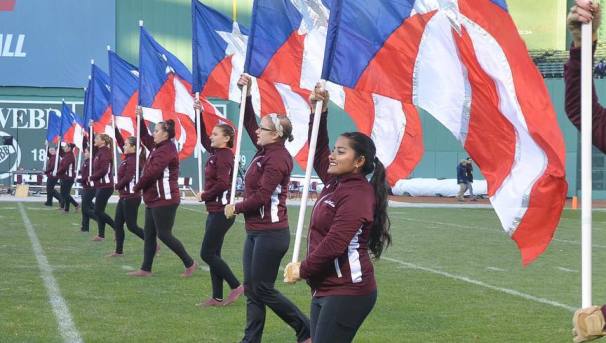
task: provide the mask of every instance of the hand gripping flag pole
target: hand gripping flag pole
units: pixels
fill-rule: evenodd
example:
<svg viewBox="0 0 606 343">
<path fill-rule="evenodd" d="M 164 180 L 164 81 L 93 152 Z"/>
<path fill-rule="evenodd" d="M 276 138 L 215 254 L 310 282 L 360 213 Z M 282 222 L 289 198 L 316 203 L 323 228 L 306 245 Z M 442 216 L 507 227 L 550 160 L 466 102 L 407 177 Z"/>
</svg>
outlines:
<svg viewBox="0 0 606 343">
<path fill-rule="evenodd" d="M 234 204 L 235 200 L 236 188 L 236 183 L 238 174 L 240 157 L 241 146 L 243 127 L 244 112 L 245 112 L 247 94 L 249 85 L 244 85 L 242 88 L 242 95 L 240 105 L 239 117 L 238 124 L 236 145 L 235 150 L 234 165 L 234 169 L 232 173 L 232 180 L 230 198 L 230 204 Z"/>
</svg>

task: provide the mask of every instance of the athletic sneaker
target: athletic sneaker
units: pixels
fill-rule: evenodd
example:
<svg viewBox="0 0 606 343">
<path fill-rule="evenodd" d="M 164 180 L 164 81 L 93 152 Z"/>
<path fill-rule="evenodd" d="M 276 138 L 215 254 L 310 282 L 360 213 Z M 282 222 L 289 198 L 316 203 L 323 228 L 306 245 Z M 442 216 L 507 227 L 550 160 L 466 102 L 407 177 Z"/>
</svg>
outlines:
<svg viewBox="0 0 606 343">
<path fill-rule="evenodd" d="M 91 240 L 94 241 L 100 242 L 105 240 L 105 238 L 104 237 L 96 236 Z"/>
<path fill-rule="evenodd" d="M 152 276 L 152 272 L 145 271 L 140 269 L 141 270 L 134 271 L 127 273 L 127 275 L 137 277 L 148 277 Z"/>
<path fill-rule="evenodd" d="M 222 307 L 224 304 L 224 302 L 211 297 L 205 301 L 198 304 L 195 306 L 204 307 Z"/>
<path fill-rule="evenodd" d="M 192 265 L 190 267 L 186 268 L 184 272 L 181 275 L 181 277 L 188 277 L 192 276 L 193 272 L 197 269 L 198 265 L 196 261 L 194 261 Z"/>
<path fill-rule="evenodd" d="M 226 306 L 236 301 L 244 292 L 244 287 L 245 286 L 241 285 L 236 288 L 232 290 L 228 296 L 228 297 L 223 303 L 224 306 Z"/>
</svg>

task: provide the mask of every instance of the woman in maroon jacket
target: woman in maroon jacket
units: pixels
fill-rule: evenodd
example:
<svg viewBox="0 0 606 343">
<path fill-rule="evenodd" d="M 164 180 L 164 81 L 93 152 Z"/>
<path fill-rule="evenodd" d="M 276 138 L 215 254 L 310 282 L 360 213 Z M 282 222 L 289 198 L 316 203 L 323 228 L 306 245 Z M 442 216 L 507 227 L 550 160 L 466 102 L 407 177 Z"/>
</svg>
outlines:
<svg viewBox="0 0 606 343">
<path fill-rule="evenodd" d="M 203 307 L 216 306 L 225 306 L 237 300 L 244 291 L 244 289 L 227 264 L 221 257 L 221 251 L 225 235 L 234 223 L 234 218 L 226 218 L 224 214 L 224 208 L 230 198 L 231 177 L 233 172 L 234 156 L 232 150 L 235 133 L 233 128 L 226 124 L 220 124 L 214 127 L 210 137 L 206 133 L 202 112 L 200 111 L 201 132 L 200 137 L 202 146 L 208 151 L 209 157 L 206 163 L 204 191 L 198 194 L 198 200 L 205 203 L 208 214 L 206 221 L 205 232 L 201 247 L 200 256 L 210 267 L 212 290 L 212 297 L 198 305 Z M 227 299 L 223 302 L 223 283 L 224 279 L 232 289 Z M 201 110 L 198 100 L 195 105 L 196 109 Z"/>
<path fill-rule="evenodd" d="M 58 179 L 54 174 L 55 162 L 57 155 L 55 148 L 50 147 L 47 151 L 47 161 L 46 168 L 44 172 L 47 177 L 46 183 L 46 187 L 47 199 L 44 206 L 52 206 L 53 198 L 56 198 L 59 203 L 61 209 L 63 206 L 63 200 L 60 195 L 55 189 Z"/>
<path fill-rule="evenodd" d="M 141 120 L 141 141 L 151 152 L 143 170 L 143 173 L 133 190 L 136 194 L 142 190 L 145 204 L 144 247 L 144 259 L 140 270 L 128 273 L 129 275 L 142 277 L 151 276 L 152 265 L 157 246 L 156 236 L 176 254 L 180 257 L 186 269 L 180 276 L 189 277 L 196 270 L 197 264 L 189 255 L 180 241 L 171 234 L 174 223 L 177 209 L 180 203 L 180 195 L 178 187 L 179 163 L 178 153 L 173 140 L 175 136 L 175 121 L 170 120 L 156 124 L 152 139 L 147 130 L 145 122 Z"/>
<path fill-rule="evenodd" d="M 281 260 L 289 248 L 290 236 L 286 205 L 287 190 L 294 161 L 285 146 L 286 140 L 292 141 L 292 125 L 286 116 L 273 114 L 263 117 L 259 125 L 257 124 L 249 91 L 245 105 L 244 125 L 257 150 L 245 175 L 245 196 L 242 202 L 226 205 L 225 214 L 227 218 L 240 213 L 244 214 L 247 234 L 243 255 L 245 293 L 247 297 L 247 323 L 243 342 L 261 342 L 265 321 L 266 305 L 284 321 L 295 330 L 298 342 L 308 341 L 310 337 L 309 320 L 295 305 L 274 288 Z M 251 84 L 250 77 L 243 75 L 239 81 L 239 85 Z"/>
<path fill-rule="evenodd" d="M 313 296 L 310 310 L 312 342 L 319 343 L 351 342 L 360 326 L 375 305 L 377 293 L 371 256 L 378 258 L 391 241 L 389 230 L 390 224 L 387 214 L 387 190 L 385 180 L 385 168 L 376 156 L 376 147 L 368 136 L 358 132 L 344 133 L 337 139 L 332 154 L 328 147 L 327 112 L 328 93 L 319 91 L 318 85 L 311 97 L 313 109 L 316 101 L 324 101 L 314 164 L 314 168 L 325 185 L 312 211 L 309 232 L 307 257 L 300 263 L 290 263 L 285 270 L 285 280 L 290 283 L 305 278 L 312 289 Z M 372 177 L 369 182 L 366 176 L 372 173 Z"/>
<path fill-rule="evenodd" d="M 96 216 L 94 213 L 94 207 L 93 200 L 97 191 L 92 186 L 92 184 L 89 180 L 89 171 L 90 155 L 89 148 L 85 139 L 84 148 L 83 146 L 84 159 L 83 163 L 80 169 L 80 174 L 81 178 L 77 181 L 81 183 L 82 189 L 82 200 L 81 209 L 82 213 L 81 232 L 88 232 L 90 219 L 97 220 Z"/>
<path fill-rule="evenodd" d="M 98 229 L 98 235 L 92 239 L 95 241 L 103 241 L 105 238 L 105 226 L 106 224 L 114 228 L 114 221 L 105 211 L 109 199 L 113 193 L 114 189 L 113 175 L 112 148 L 112 139 L 106 134 L 97 134 L 94 139 L 94 145 L 97 149 L 93 157 L 93 171 L 89 178 L 96 190 L 95 197 L 96 199 L 94 209 L 95 216 L 97 217 Z"/>
<path fill-rule="evenodd" d="M 136 165 L 136 137 L 130 136 L 125 142 L 118 129 L 115 129 L 115 135 L 118 146 L 121 146 L 124 157 L 118 169 L 117 182 L 114 189 L 119 192 L 119 200 L 117 204 L 114 219 L 114 227 L 116 238 L 116 249 L 107 257 L 119 257 L 123 256 L 123 247 L 125 238 L 124 225 L 126 223 L 128 230 L 143 240 L 144 238 L 144 230 L 137 225 L 138 211 L 141 202 L 141 198 L 140 194 L 134 192 Z M 140 151 L 140 167 L 144 166 L 145 158 L 145 151 Z"/>
<path fill-rule="evenodd" d="M 76 176 L 75 165 L 75 158 L 73 150 L 76 145 L 71 143 L 66 145 L 62 148 L 64 153 L 59 163 L 56 175 L 60 182 L 60 193 L 63 200 L 63 207 L 64 213 L 68 213 L 69 211 L 70 204 L 73 204 L 78 211 L 79 205 L 71 195 L 71 190 Z"/>
</svg>

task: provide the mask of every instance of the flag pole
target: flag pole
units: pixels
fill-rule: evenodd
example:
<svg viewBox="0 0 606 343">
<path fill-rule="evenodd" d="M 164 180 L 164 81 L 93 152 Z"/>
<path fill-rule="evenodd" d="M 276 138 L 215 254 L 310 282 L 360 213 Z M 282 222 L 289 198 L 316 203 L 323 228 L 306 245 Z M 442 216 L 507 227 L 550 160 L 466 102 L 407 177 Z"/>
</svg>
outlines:
<svg viewBox="0 0 606 343">
<path fill-rule="evenodd" d="M 114 177 L 114 183 L 117 183 L 117 149 L 118 149 L 117 145 L 117 141 L 115 135 L 116 128 L 115 123 L 115 117 L 113 111 L 113 106 L 111 115 L 112 121 L 112 139 L 113 143 L 112 156 L 113 163 Z M 108 52 L 111 51 L 111 47 L 112 46 L 108 45 L 106 47 Z"/>
<path fill-rule="evenodd" d="M 45 140 L 45 153 L 43 159 L 43 164 L 42 171 L 45 171 L 47 167 L 48 155 L 49 144 L 48 140 Z M 47 130 L 48 132 L 48 129 Z"/>
<path fill-rule="evenodd" d="M 62 137 L 62 133 L 59 137 L 57 144 L 57 147 L 55 155 L 54 167 L 52 175 L 55 176 L 57 171 L 58 165 L 58 161 L 60 156 L 60 152 L 59 149 L 60 149 L 63 136 Z M 62 131 L 63 125 L 63 113 L 62 113 L 60 122 L 59 131 L 60 132 Z M 63 106 L 64 105 L 64 99 L 62 99 Z"/>
<path fill-rule="evenodd" d="M 139 106 L 137 107 L 136 122 L 136 165 L 135 178 L 135 182 L 138 183 L 140 175 L 140 158 L 141 140 L 140 136 L 141 124 L 140 126 L 141 117 L 140 113 L 141 111 L 141 107 Z"/>
<path fill-rule="evenodd" d="M 237 0 L 232 0 L 232 18 L 235 23 L 237 20 Z"/>
<path fill-rule="evenodd" d="M 203 163 L 202 158 L 202 154 L 201 135 L 203 134 L 201 130 L 201 119 L 202 121 L 201 115 L 202 109 L 196 106 L 195 109 L 196 128 L 197 134 L 197 141 L 196 148 L 198 156 L 197 155 L 198 173 L 198 191 L 201 192 L 204 190 L 202 178 L 202 169 Z M 199 101 L 200 92 L 195 92 L 196 101 L 200 102 Z"/>
<path fill-rule="evenodd" d="M 592 306 L 592 190 L 592 77 L 592 21 L 582 25 L 581 66 L 581 181 L 581 238 L 582 287 L 582 308 Z"/>
<path fill-rule="evenodd" d="M 92 175 L 93 165 L 93 159 L 94 161 L 93 154 L 93 120 L 90 120 L 89 125 L 89 180 Z M 88 180 L 82 180 L 84 181 L 88 183 Z"/>
<path fill-rule="evenodd" d="M 76 167 L 76 178 L 78 178 L 81 166 L 80 166 L 82 158 L 82 149 L 78 149 L 78 161 Z M 79 190 L 77 187 L 73 187 L 75 188 L 75 195 L 78 196 L 79 196 Z"/>
<path fill-rule="evenodd" d="M 311 176 L 316 149 L 322 107 L 323 105 L 323 101 L 317 101 L 314 110 L 314 120 L 313 120 L 311 137 L 309 143 L 309 149 L 307 163 L 303 188 L 296 231 L 292 262 L 297 262 L 299 258 L 302 234 L 305 217 L 307 206 Z M 325 81 L 321 80 L 322 88 L 323 90 L 325 86 Z"/>
<path fill-rule="evenodd" d="M 242 136 L 244 116 L 247 95 L 249 84 L 242 86 L 242 93 L 240 105 L 239 117 L 237 133 L 236 147 L 234 161 L 234 170 L 232 173 L 232 180 L 230 198 L 230 204 L 234 204 L 235 200 L 236 189 L 236 185 L 238 174 L 237 172 L 239 167 L 240 156 Z"/>
</svg>

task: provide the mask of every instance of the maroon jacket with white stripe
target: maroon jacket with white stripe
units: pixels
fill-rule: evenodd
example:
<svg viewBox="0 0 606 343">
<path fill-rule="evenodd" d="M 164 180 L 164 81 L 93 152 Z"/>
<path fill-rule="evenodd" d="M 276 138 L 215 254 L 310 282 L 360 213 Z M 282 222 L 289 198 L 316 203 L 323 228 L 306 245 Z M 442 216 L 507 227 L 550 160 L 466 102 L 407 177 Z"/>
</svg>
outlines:
<svg viewBox="0 0 606 343">
<path fill-rule="evenodd" d="M 117 181 L 115 188 L 119 193 L 119 197 L 122 199 L 140 198 L 140 194 L 133 191 L 135 185 L 136 157 L 136 153 L 124 154 L 124 158 L 121 162 L 118 169 Z M 115 134 L 117 146 L 120 147 L 120 151 L 123 151 L 124 141 L 118 129 L 115 129 Z"/>
<path fill-rule="evenodd" d="M 104 146 L 98 149 L 94 154 L 93 165 L 93 173 L 90 177 L 91 182 L 93 180 L 94 188 L 99 189 L 112 188 L 112 190 L 114 186 L 113 177 L 113 173 L 112 154 L 111 150 L 108 146 Z"/>
<path fill-rule="evenodd" d="M 59 163 L 56 175 L 59 179 L 70 181 L 74 181 L 76 176 L 75 165 L 75 157 L 72 151 L 68 153 L 64 154 Z"/>
<path fill-rule="evenodd" d="M 326 120 L 326 113 L 322 113 L 314 164 L 314 168 L 325 185 L 312 211 L 308 239 L 308 250 L 306 259 L 301 262 L 300 273 L 301 278 L 306 279 L 316 297 L 335 295 L 366 295 L 376 290 L 374 271 L 367 245 L 372 227 L 376 199 L 372 186 L 362 174 L 352 174 L 335 177 L 328 175 L 329 160 L 328 135 Z"/>
<path fill-rule="evenodd" d="M 210 139 L 206 133 L 206 129 L 203 120 L 200 120 L 202 134 L 200 135 L 201 143 L 208 152 L 209 156 L 205 166 L 205 177 L 204 192 L 201 198 L 205 203 L 208 212 L 211 213 L 223 212 L 225 205 L 229 202 L 232 174 L 234 162 L 234 154 L 230 148 L 215 149 L 211 145 Z"/>
<path fill-rule="evenodd" d="M 252 105 L 251 97 L 247 97 L 245 106 L 244 125 L 257 151 L 245 174 L 245 199 L 241 202 L 235 204 L 235 213 L 243 213 L 245 218 L 245 226 L 247 230 L 271 230 L 288 228 L 286 201 L 290 176 L 293 166 L 293 159 L 281 141 L 263 146 L 256 145 L 256 131 L 258 127 Z"/>
<path fill-rule="evenodd" d="M 80 179 L 78 179 L 78 181 L 82 186 L 83 189 L 89 189 L 93 188 L 89 180 L 89 167 L 90 159 L 86 158 L 88 159 L 85 159 L 80 169 Z"/>
<path fill-rule="evenodd" d="M 152 138 L 147 131 L 146 126 L 142 126 L 141 135 L 141 141 L 151 152 L 146 162 L 141 176 L 134 188 L 134 193 L 143 192 L 143 199 L 147 207 L 152 208 L 172 205 L 180 203 L 180 195 L 178 187 L 179 163 L 178 153 L 175 145 L 173 141 L 169 139 L 159 143 L 155 144 Z M 143 121 L 141 125 L 145 125 Z"/>
</svg>

